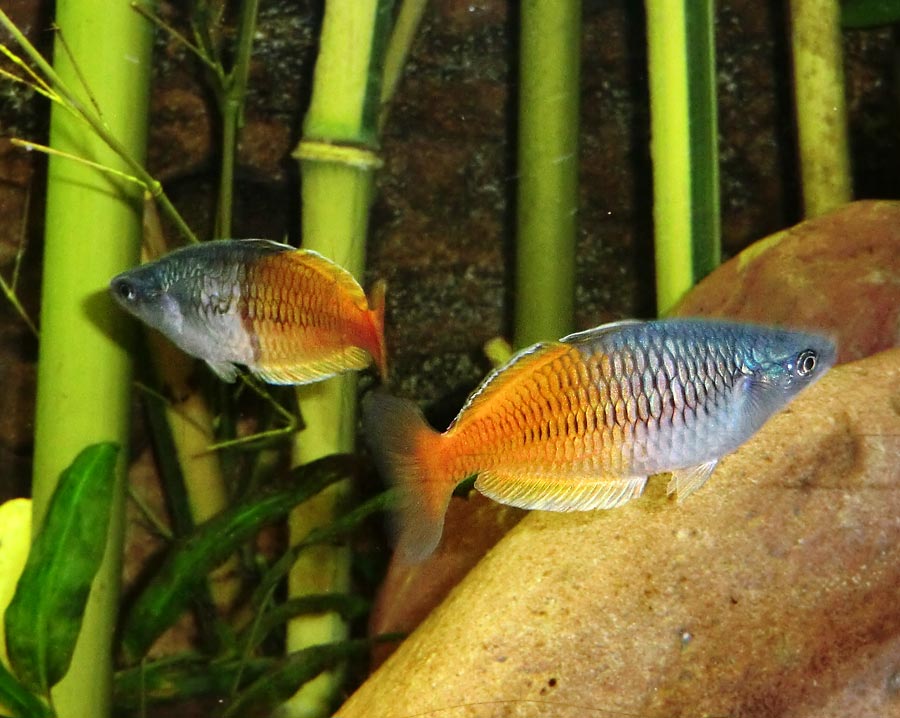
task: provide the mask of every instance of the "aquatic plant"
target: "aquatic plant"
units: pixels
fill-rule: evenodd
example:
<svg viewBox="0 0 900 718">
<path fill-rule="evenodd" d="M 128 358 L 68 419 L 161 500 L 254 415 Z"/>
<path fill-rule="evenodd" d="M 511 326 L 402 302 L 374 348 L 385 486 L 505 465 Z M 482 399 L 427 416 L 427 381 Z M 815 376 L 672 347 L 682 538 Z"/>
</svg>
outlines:
<svg viewBox="0 0 900 718">
<path fill-rule="evenodd" d="M 841 27 L 841 9 L 838 0 L 817 1 L 794 0 L 790 3 L 791 17 L 791 45 L 793 57 L 795 108 L 804 211 L 807 218 L 815 217 L 846 203 L 852 198 L 852 183 L 850 171 Z"/>
<path fill-rule="evenodd" d="M 665 315 L 688 289 L 720 263 L 720 222 L 713 8 L 711 0 L 688 2 L 684 0 L 646 0 L 648 42 L 654 198 L 653 202 L 657 308 L 660 315 Z"/>
<path fill-rule="evenodd" d="M 555 339 L 572 331 L 575 278 L 575 245 L 577 230 L 578 184 L 578 131 L 579 125 L 581 0 L 566 0 L 552 3 L 528 0 L 520 5 L 520 43 L 518 99 L 516 275 L 514 344 L 520 348 L 542 340 Z"/>
</svg>

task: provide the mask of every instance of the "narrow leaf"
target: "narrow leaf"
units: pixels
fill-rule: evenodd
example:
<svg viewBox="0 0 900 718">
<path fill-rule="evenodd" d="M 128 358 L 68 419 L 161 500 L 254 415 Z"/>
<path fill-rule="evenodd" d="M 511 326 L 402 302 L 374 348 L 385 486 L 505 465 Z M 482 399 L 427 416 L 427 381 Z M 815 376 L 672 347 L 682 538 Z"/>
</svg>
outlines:
<svg viewBox="0 0 900 718">
<path fill-rule="evenodd" d="M 294 545 L 280 557 L 265 574 L 260 581 L 251 598 L 252 604 L 258 607 L 262 606 L 280 581 L 286 576 L 296 561 L 297 557 L 311 546 L 336 542 L 347 537 L 370 515 L 385 511 L 396 504 L 396 493 L 394 489 L 390 489 L 377 495 L 343 515 L 335 519 L 329 524 L 313 530 L 300 542 Z"/>
<path fill-rule="evenodd" d="M 272 631 L 298 615 L 329 613 L 339 614 L 342 618 L 349 621 L 365 615 L 371 607 L 368 601 L 351 594 L 330 593 L 310 595 L 290 599 L 266 612 L 257 623 L 253 623 L 247 630 L 245 651 L 249 652 L 256 648 L 265 638 Z"/>
<path fill-rule="evenodd" d="M 13 716 L 13 718 L 42 718 L 52 716 L 52 712 L 44 702 L 27 690 L 0 664 L 0 716 Z"/>
<path fill-rule="evenodd" d="M 344 642 L 325 644 L 304 649 L 292 653 L 274 669 L 255 682 L 233 701 L 223 713 L 221 718 L 231 718 L 248 715 L 267 715 L 270 710 L 294 694 L 298 688 L 322 672 L 352 657 L 364 654 L 371 646 L 372 640 L 352 640 Z"/>
<path fill-rule="evenodd" d="M 212 661 L 202 655 L 186 654 L 139 665 L 116 673 L 114 680 L 114 704 L 119 711 L 130 714 L 145 705 L 173 701 L 183 701 L 190 698 L 227 696 L 233 689 L 236 676 L 240 674 L 243 680 L 242 686 L 257 680 L 275 665 L 276 660 L 271 658 L 254 658 L 247 660 L 235 657 Z"/>
<path fill-rule="evenodd" d="M 292 486 L 234 506 L 198 527 L 194 532 L 173 544 L 162 566 L 136 600 L 126 619 L 122 639 L 126 661 L 136 662 L 147 650 L 161 633 L 174 623 L 190 602 L 192 595 L 210 571 L 225 560 L 263 526 L 286 516 L 292 508 L 320 492 L 324 488 L 353 474 L 355 463 L 350 456 L 334 455 L 293 470 Z"/>
<path fill-rule="evenodd" d="M 32 691 L 44 695 L 67 673 L 79 633 L 91 585 L 101 563 L 107 541 L 118 447 L 110 442 L 87 446 L 62 474 L 48 508 L 45 521 L 35 538 L 15 594 L 5 614 L 6 639 L 11 664 L 17 676 Z"/>
</svg>

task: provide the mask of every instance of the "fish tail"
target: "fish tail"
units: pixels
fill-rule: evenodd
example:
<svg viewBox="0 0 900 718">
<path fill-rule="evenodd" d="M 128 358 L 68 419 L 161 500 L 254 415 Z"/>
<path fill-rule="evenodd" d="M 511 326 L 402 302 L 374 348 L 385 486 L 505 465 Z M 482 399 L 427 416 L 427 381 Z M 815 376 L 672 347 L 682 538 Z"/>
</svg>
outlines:
<svg viewBox="0 0 900 718">
<path fill-rule="evenodd" d="M 398 488 L 400 497 L 396 520 L 398 538 L 397 552 L 405 562 L 418 562 L 430 555 L 440 541 L 446 512 L 455 484 L 445 470 L 446 438 L 430 427 L 416 405 L 409 401 L 380 392 L 372 392 L 363 401 L 363 427 L 379 472 Z"/>
<path fill-rule="evenodd" d="M 384 330 L 385 322 L 385 301 L 387 285 L 386 280 L 377 280 L 372 287 L 369 299 L 370 311 L 375 331 L 376 345 L 373 357 L 383 383 L 387 381 L 388 373 L 387 355 Z"/>
</svg>

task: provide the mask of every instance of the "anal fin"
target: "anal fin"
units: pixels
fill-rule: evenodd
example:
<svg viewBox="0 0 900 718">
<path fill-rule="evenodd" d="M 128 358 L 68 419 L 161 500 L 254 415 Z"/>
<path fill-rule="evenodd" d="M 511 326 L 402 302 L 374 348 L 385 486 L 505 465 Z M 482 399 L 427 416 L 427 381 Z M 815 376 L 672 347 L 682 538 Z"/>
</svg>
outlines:
<svg viewBox="0 0 900 718">
<path fill-rule="evenodd" d="M 646 476 L 619 478 L 591 477 L 581 478 L 563 478 L 508 474 L 492 470 L 479 474 L 474 487 L 490 498 L 501 503 L 526 509 L 565 512 L 615 508 L 642 494 L 647 480 Z"/>
<path fill-rule="evenodd" d="M 679 502 L 704 485 L 709 478 L 718 463 L 718 458 L 705 463 L 673 471 L 666 490 L 669 495 L 676 493 Z"/>
<path fill-rule="evenodd" d="M 364 369 L 372 363 L 372 358 L 366 350 L 356 347 L 349 347 L 329 357 L 312 361 L 305 361 L 294 364 L 275 364 L 271 362 L 263 362 L 249 367 L 250 371 L 261 380 L 271 384 L 288 385 L 301 385 L 323 380 L 347 371 Z"/>
</svg>

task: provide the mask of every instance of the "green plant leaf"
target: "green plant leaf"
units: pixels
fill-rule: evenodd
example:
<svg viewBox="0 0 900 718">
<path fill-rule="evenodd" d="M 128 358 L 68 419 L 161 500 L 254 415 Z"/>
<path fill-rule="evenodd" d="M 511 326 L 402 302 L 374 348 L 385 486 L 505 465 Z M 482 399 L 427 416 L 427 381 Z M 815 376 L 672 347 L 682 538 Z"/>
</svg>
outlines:
<svg viewBox="0 0 900 718">
<path fill-rule="evenodd" d="M 174 623 L 190 602 L 192 595 L 210 571 L 226 559 L 263 526 L 286 516 L 292 508 L 320 492 L 323 488 L 355 474 L 356 461 L 349 455 L 333 455 L 292 470 L 291 488 L 274 491 L 236 505 L 201 525 L 191 534 L 174 543 L 161 567 L 138 597 L 128 614 L 122 634 L 122 645 L 126 660 L 131 663 L 140 659 L 160 634 Z"/>
<path fill-rule="evenodd" d="M 5 614 L 6 639 L 10 661 L 14 671 L 25 687 L 44 696 L 67 672 L 79 633 L 91 585 L 99 567 L 106 547 L 115 478 L 115 466 L 119 447 L 112 443 L 101 443 L 86 447 L 61 475 L 40 530 L 36 536 L 14 596 Z"/>
<path fill-rule="evenodd" d="M 900 21 L 900 0 L 845 0 L 842 4 L 842 13 L 841 22 L 844 27 L 851 28 L 866 28 L 877 27 L 892 24 Z"/>
<path fill-rule="evenodd" d="M 363 654 L 372 646 L 372 640 L 352 640 L 336 643 L 323 644 L 300 650 L 292 653 L 272 670 L 256 681 L 235 699 L 222 714 L 222 718 L 231 718 L 248 715 L 266 715 L 273 708 L 294 694 L 300 686 L 306 683 L 322 672 L 349 658 Z"/>
<path fill-rule="evenodd" d="M 0 716 L 11 716 L 15 718 L 42 718 L 52 716 L 52 712 L 42 700 L 27 690 L 0 663 Z"/>
<path fill-rule="evenodd" d="M 323 613 L 336 613 L 346 620 L 352 620 L 365 615 L 371 607 L 370 602 L 351 594 L 331 593 L 308 595 L 290 599 L 264 613 L 258 621 L 250 625 L 245 633 L 245 651 L 251 651 L 257 647 L 271 631 L 299 615 Z"/>
<path fill-rule="evenodd" d="M 128 714 L 135 714 L 143 706 L 170 701 L 183 701 L 191 698 L 227 696 L 233 690 L 237 674 L 242 677 L 241 686 L 257 680 L 274 667 L 277 662 L 275 658 L 253 658 L 246 660 L 234 656 L 211 661 L 208 657 L 195 654 L 183 654 L 135 666 L 118 672 L 114 676 L 114 704 L 118 710 Z"/>
<path fill-rule="evenodd" d="M 396 504 L 397 494 L 395 489 L 390 489 L 375 496 L 343 515 L 336 518 L 329 524 L 313 530 L 301 541 L 285 552 L 266 572 L 252 594 L 251 603 L 258 607 L 262 606 L 271 595 L 278 583 L 288 574 L 299 555 L 311 546 L 339 541 L 353 532 L 370 515 L 385 511 Z"/>
</svg>

